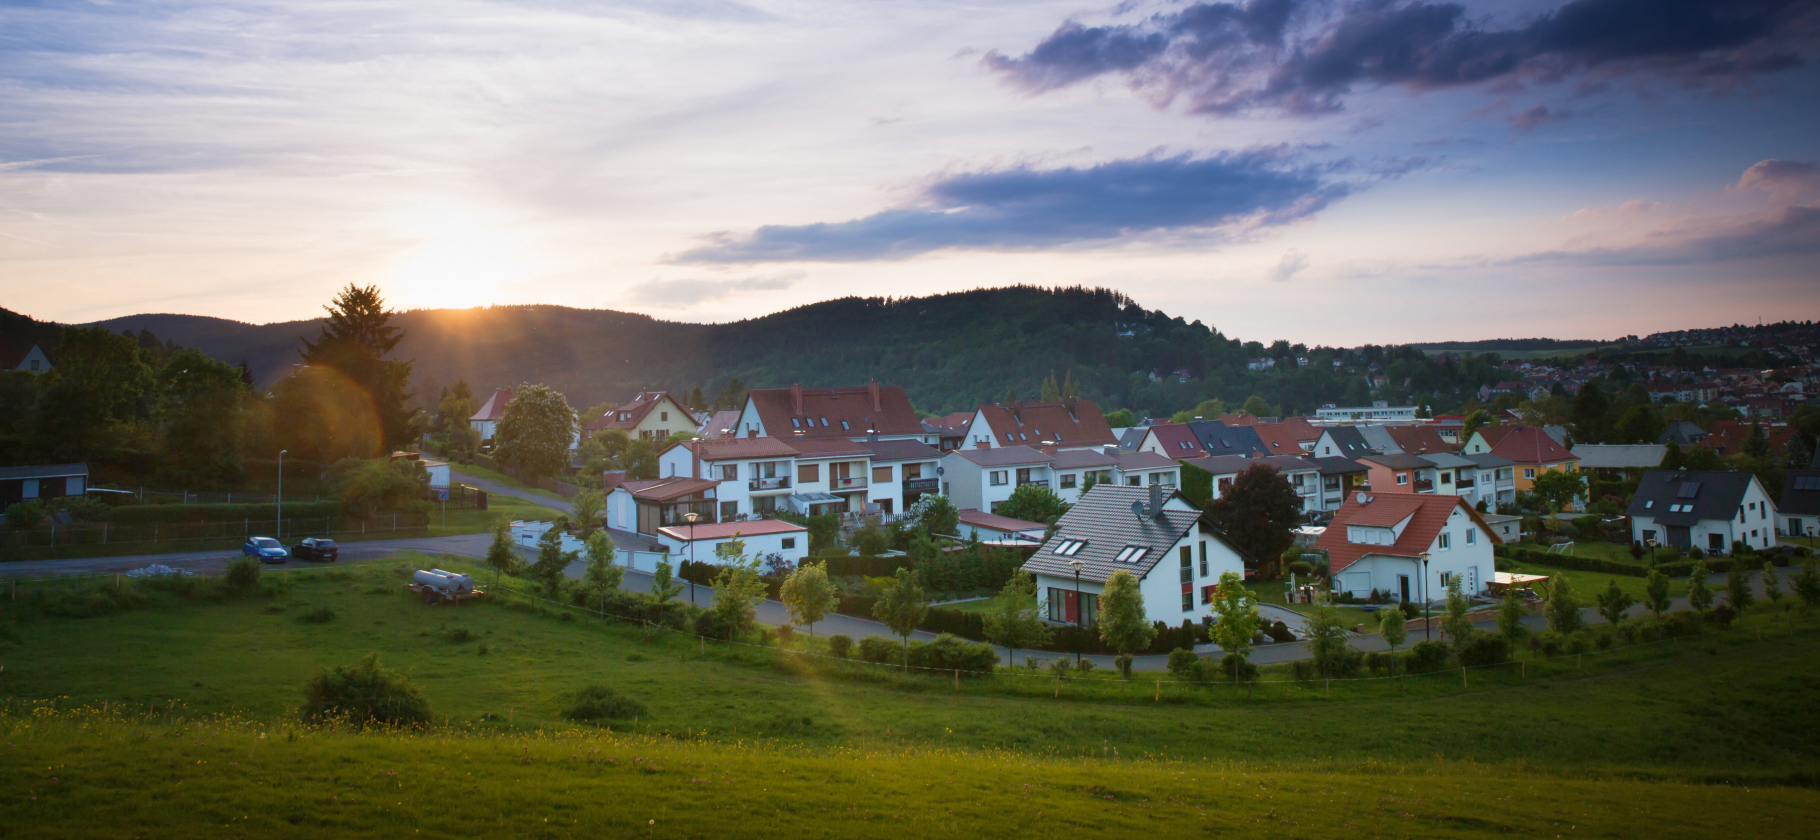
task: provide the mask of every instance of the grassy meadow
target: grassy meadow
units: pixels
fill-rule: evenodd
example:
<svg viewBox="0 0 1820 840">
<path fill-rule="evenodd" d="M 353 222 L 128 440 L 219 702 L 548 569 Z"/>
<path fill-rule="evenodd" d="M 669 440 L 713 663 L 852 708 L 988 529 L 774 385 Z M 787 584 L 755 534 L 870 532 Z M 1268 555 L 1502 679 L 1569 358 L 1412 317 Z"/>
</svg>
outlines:
<svg viewBox="0 0 1820 840">
<path fill-rule="evenodd" d="M 839 662 L 801 668 L 774 648 L 730 647 L 515 600 L 427 608 L 405 594 L 394 563 L 292 571 L 266 595 L 204 603 L 148 597 L 138 608 L 84 617 L 50 615 L 30 597 L 0 602 L 0 751 L 0 836 L 156 836 L 212 830 L 251 835 L 458 833 L 505 836 L 608 834 L 830 837 L 945 833 L 991 821 L 1009 834 L 1161 832 L 1250 836 L 1472 836 L 1488 833 L 1636 836 L 1812 834 L 1820 745 L 1820 622 L 1794 613 L 1756 615 L 1741 630 L 1495 669 L 1398 679 L 1297 683 L 1272 668 L 1254 690 L 1182 684 L 1153 673 L 1123 685 L 1106 673 L 1063 684 L 1035 675 L 959 680 Z M 420 687 L 440 724 L 405 734 L 301 726 L 301 685 L 320 668 L 349 664 L 370 653 Z M 606 685 L 644 705 L 638 716 L 597 727 L 569 722 L 562 710 L 588 685 Z M 452 565 L 450 559 L 401 556 L 402 563 Z M 331 620 L 300 620 L 327 607 Z"/>
</svg>

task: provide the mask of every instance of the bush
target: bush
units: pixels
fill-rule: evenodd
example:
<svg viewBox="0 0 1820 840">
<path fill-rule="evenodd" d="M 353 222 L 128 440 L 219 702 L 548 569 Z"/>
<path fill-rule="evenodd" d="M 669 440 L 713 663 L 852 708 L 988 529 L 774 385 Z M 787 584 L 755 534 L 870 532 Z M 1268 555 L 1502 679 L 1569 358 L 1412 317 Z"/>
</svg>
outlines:
<svg viewBox="0 0 1820 840">
<path fill-rule="evenodd" d="M 1559 654 L 1563 648 L 1564 640 L 1561 634 L 1552 630 L 1546 630 L 1531 637 L 1530 642 L 1531 649 L 1543 656 L 1554 656 Z"/>
<path fill-rule="evenodd" d="M 223 588 L 230 593 L 245 595 L 259 591 L 262 568 L 261 561 L 248 557 L 241 557 L 230 563 L 223 579 Z"/>
<path fill-rule="evenodd" d="M 1563 650 L 1569 654 L 1583 654 L 1590 651 L 1594 645 L 1591 635 L 1585 629 L 1568 635 L 1564 639 Z"/>
<path fill-rule="evenodd" d="M 1169 652 L 1167 666 L 1168 670 L 1171 674 L 1179 679 L 1189 679 L 1195 675 L 1196 667 L 1200 661 L 1200 657 L 1191 650 L 1184 648 L 1178 648 Z"/>
<path fill-rule="evenodd" d="M 868 636 L 860 640 L 859 645 L 860 658 L 865 661 L 875 663 L 899 664 L 902 660 L 901 647 L 897 641 L 878 636 Z"/>
<path fill-rule="evenodd" d="M 635 699 L 618 694 L 613 688 L 599 685 L 591 685 L 579 691 L 571 704 L 563 713 L 567 718 L 577 721 L 590 721 L 602 719 L 628 719 L 646 714 L 646 706 Z"/>
<path fill-rule="evenodd" d="M 377 654 L 370 654 L 352 666 L 338 666 L 331 670 L 320 672 L 305 683 L 303 715 L 306 719 L 323 720 L 344 716 L 349 720 L 399 726 L 418 726 L 430 719 L 429 706 L 419 689 L 406 678 L 380 667 Z"/>
<path fill-rule="evenodd" d="M 6 508 L 6 524 L 11 528 L 35 528 L 46 520 L 46 512 L 44 506 L 37 501 L 22 501 L 11 505 Z"/>
<path fill-rule="evenodd" d="M 1229 681 L 1237 679 L 1242 680 L 1251 680 L 1256 678 L 1259 671 L 1257 666 L 1235 653 L 1228 653 L 1220 660 L 1220 670 L 1225 679 Z"/>
<path fill-rule="evenodd" d="M 1299 560 L 1289 563 L 1288 570 L 1299 577 L 1306 577 L 1312 575 L 1313 571 L 1313 565 L 1306 561 Z"/>
<path fill-rule="evenodd" d="M 794 627 L 788 624 L 784 624 L 776 627 L 774 631 L 779 647 L 787 646 L 793 639 L 795 632 Z"/>
<path fill-rule="evenodd" d="M 1730 626 L 1737 617 L 1737 611 L 1729 604 L 1721 604 L 1706 613 L 1706 621 L 1718 627 L 1725 628 Z"/>
<path fill-rule="evenodd" d="M 1325 672 L 1323 676 L 1333 678 L 1349 678 L 1357 675 L 1363 668 L 1364 652 L 1350 646 L 1342 646 L 1331 656 L 1325 664 Z"/>
<path fill-rule="evenodd" d="M 733 628 L 724 621 L 720 614 L 705 610 L 695 617 L 693 624 L 694 632 L 698 635 L 716 639 L 728 639 L 730 632 Z"/>
<path fill-rule="evenodd" d="M 1412 646 L 1408 659 L 1408 670 L 1412 673 L 1424 673 L 1443 670 L 1452 664 L 1453 652 L 1445 642 L 1431 639 L 1420 642 Z"/>
<path fill-rule="evenodd" d="M 296 620 L 301 623 L 314 624 L 325 624 L 331 622 L 336 616 L 333 610 L 326 606 L 322 606 L 312 610 L 307 611 L 297 616 Z"/>
<path fill-rule="evenodd" d="M 1082 659 L 1075 668 L 1083 674 L 1091 672 L 1095 667 L 1094 661 L 1090 659 Z"/>
<path fill-rule="evenodd" d="M 1474 667 L 1499 664 L 1508 661 L 1510 653 L 1509 641 L 1500 634 L 1476 631 L 1466 637 L 1457 647 L 1456 654 L 1460 665 Z"/>
<path fill-rule="evenodd" d="M 990 673 L 999 661 L 996 649 L 990 645 L 968 642 L 951 634 L 942 634 L 930 642 L 911 642 L 908 653 L 910 666 L 943 670 L 959 670 L 975 673 Z"/>
<path fill-rule="evenodd" d="M 834 656 L 841 658 L 849 658 L 853 645 L 853 639 L 846 634 L 834 634 L 828 638 L 830 649 Z"/>
<path fill-rule="evenodd" d="M 1399 654 L 1373 651 L 1366 654 L 1365 664 L 1372 674 L 1395 673 L 1397 660 L 1404 657 Z"/>
<path fill-rule="evenodd" d="M 457 627 L 447 632 L 446 637 L 449 642 L 458 644 L 467 642 L 474 638 L 474 634 L 465 627 Z"/>
<path fill-rule="evenodd" d="M 1290 642 L 1295 640 L 1295 636 L 1285 623 L 1279 620 L 1271 623 L 1263 629 L 1274 642 Z"/>
<path fill-rule="evenodd" d="M 1703 550 L 1697 547 L 1690 549 L 1687 554 L 1688 557 L 1693 560 L 1700 560 L 1705 559 L 1705 554 Z"/>
</svg>

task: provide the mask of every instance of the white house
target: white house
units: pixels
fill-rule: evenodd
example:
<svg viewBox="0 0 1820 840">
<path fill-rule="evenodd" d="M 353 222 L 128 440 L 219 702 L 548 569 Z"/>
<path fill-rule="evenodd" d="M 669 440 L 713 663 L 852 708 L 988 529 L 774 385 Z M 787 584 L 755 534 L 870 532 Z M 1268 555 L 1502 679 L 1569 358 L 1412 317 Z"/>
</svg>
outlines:
<svg viewBox="0 0 1820 840">
<path fill-rule="evenodd" d="M 787 498 L 792 492 L 798 452 L 788 442 L 774 438 L 721 438 L 682 441 L 659 454 L 659 476 L 716 480 L 720 482 L 715 491 L 718 520 L 727 521 L 773 515 L 780 509 L 788 509 Z"/>
<path fill-rule="evenodd" d="M 1098 612 L 1098 598 L 1107 579 L 1122 569 L 1138 578 L 1147 618 L 1173 625 L 1209 617 L 1219 578 L 1224 572 L 1244 573 L 1243 560 L 1202 517 L 1201 512 L 1176 493 L 1159 485 L 1140 487 L 1097 485 L 1057 521 L 1054 532 L 1021 568 L 1034 575 L 1042 614 L 1053 623 L 1094 625 Z"/>
<path fill-rule="evenodd" d="M 1098 484 L 1125 483 L 1119 473 L 1120 457 L 1095 449 L 1074 449 L 1057 451 L 1051 457 L 1050 468 L 1054 481 L 1052 489 L 1062 501 L 1071 504 L 1077 501 L 1089 483 Z M 1151 458 L 1163 459 L 1154 453 L 1141 453 Z M 1169 466 L 1175 466 L 1174 461 L 1169 461 Z"/>
<path fill-rule="evenodd" d="M 1459 496 L 1404 493 L 1368 493 L 1360 490 L 1344 503 L 1314 548 L 1327 551 L 1335 589 L 1364 599 L 1374 591 L 1385 591 L 1403 602 L 1443 600 L 1448 580 L 1459 575 L 1464 593 L 1474 595 L 1492 583 L 1494 570 L 1493 547 L 1500 540 L 1474 509 Z"/>
<path fill-rule="evenodd" d="M 793 511 L 806 515 L 838 514 L 861 511 L 866 503 L 870 480 L 870 451 L 861 445 L 845 439 L 824 438 L 789 441 L 790 446 L 798 452 L 795 462 L 795 487 L 788 500 Z"/>
<path fill-rule="evenodd" d="M 888 516 L 900 514 L 923 496 L 940 493 L 940 479 L 937 472 L 943 454 L 931 445 L 911 440 L 868 440 L 857 443 L 870 453 L 870 479 L 866 500 L 869 510 L 875 510 Z"/>
<path fill-rule="evenodd" d="M 35 373 L 42 373 L 51 370 L 51 364 L 45 351 L 37 344 L 33 344 L 29 350 L 21 351 L 3 339 L 0 339 L 0 368 Z"/>
<path fill-rule="evenodd" d="M 808 556 L 808 529 L 802 526 L 782 520 L 763 520 L 668 526 L 657 529 L 658 542 L 675 558 L 704 563 L 716 563 L 716 549 L 736 539 L 742 542 L 745 556 L 763 558 L 773 555 L 780 556 L 797 566 Z"/>
<path fill-rule="evenodd" d="M 1033 485 L 1052 488 L 1052 456 L 1030 447 L 1020 446 L 962 449 L 946 453 L 942 459 L 943 477 L 943 494 L 948 496 L 957 509 L 970 509 L 990 512 L 1007 499 L 1018 486 Z"/>
<path fill-rule="evenodd" d="M 1791 470 L 1788 474 L 1778 508 L 1780 517 L 1780 529 L 1782 533 L 1791 536 L 1810 536 L 1820 535 L 1820 470 Z"/>
<path fill-rule="evenodd" d="M 479 434 L 482 441 L 490 441 L 495 435 L 498 421 L 502 418 L 506 405 L 512 401 L 514 394 L 511 389 L 502 388 L 496 390 L 469 419 L 470 425 Z"/>
<path fill-rule="evenodd" d="M 1648 545 L 1650 541 L 1687 551 L 1696 547 L 1711 555 L 1729 554 L 1734 542 L 1744 542 L 1759 550 L 1774 546 L 1779 522 L 1775 507 L 1759 481 L 1751 473 L 1734 471 L 1685 471 L 1651 470 L 1644 473 L 1627 511 L 1632 523 L 1632 541 Z"/>
<path fill-rule="evenodd" d="M 1172 490 L 1180 485 L 1180 463 L 1173 459 L 1155 452 L 1141 451 L 1137 452 L 1116 452 L 1108 453 L 1117 463 L 1115 470 L 1116 483 L 1128 486 L 1145 486 L 1156 484 Z"/>
<path fill-rule="evenodd" d="M 1042 447 L 1060 450 L 1079 449 L 1098 449 L 1120 443 L 1096 403 L 1090 400 L 1070 399 L 1057 402 L 1015 402 L 979 406 L 968 427 L 960 448 L 976 448 L 1018 446 Z"/>
<path fill-rule="evenodd" d="M 864 440 L 874 436 L 878 439 L 904 439 L 936 444 L 938 437 L 926 429 L 903 389 L 898 386 L 881 386 L 873 382 L 863 387 L 808 389 L 796 384 L 788 388 L 750 390 L 732 434 L 744 436 L 774 437 L 787 440 L 832 439 Z"/>
<path fill-rule="evenodd" d="M 716 492 L 720 482 L 710 479 L 699 479 L 681 476 L 647 480 L 628 480 L 617 483 L 607 494 L 607 523 L 609 528 L 656 537 L 660 527 L 687 524 L 687 514 L 696 514 L 698 523 L 711 524 L 717 520 Z"/>
<path fill-rule="evenodd" d="M 1348 407 L 1323 407 L 1316 410 L 1317 420 L 1340 421 L 1381 420 L 1416 420 L 1418 406 L 1390 406 L 1387 401 L 1373 401 L 1372 406 Z"/>
</svg>

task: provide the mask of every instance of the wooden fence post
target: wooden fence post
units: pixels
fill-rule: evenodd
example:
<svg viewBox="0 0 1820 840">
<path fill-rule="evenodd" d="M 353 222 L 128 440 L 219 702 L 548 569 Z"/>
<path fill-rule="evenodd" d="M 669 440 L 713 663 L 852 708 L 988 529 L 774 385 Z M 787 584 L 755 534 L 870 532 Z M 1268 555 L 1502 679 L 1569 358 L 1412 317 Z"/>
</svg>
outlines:
<svg viewBox="0 0 1820 840">
<path fill-rule="evenodd" d="M 1466 666 L 1462 665 L 1461 667 L 1462 683 L 1463 688 L 1467 688 L 1467 671 Z"/>
<path fill-rule="evenodd" d="M 1156 681 L 1156 692 L 1155 701 L 1160 702 L 1160 689 L 1161 683 L 1160 679 Z"/>
</svg>

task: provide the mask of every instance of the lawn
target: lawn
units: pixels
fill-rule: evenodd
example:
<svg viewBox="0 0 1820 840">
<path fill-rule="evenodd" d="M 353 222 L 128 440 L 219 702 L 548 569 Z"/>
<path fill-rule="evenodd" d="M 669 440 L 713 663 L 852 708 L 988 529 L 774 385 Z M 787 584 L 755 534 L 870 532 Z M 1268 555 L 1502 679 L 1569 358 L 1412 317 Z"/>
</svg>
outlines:
<svg viewBox="0 0 1820 840">
<path fill-rule="evenodd" d="M 1758 620 L 1764 641 L 1747 630 L 1524 666 L 1416 678 L 1296 683 L 1271 668 L 1256 692 L 1186 685 L 1148 674 L 1126 687 L 1106 675 L 1057 687 L 1049 678 L 1002 676 L 973 681 L 880 672 L 871 666 L 792 668 L 772 648 L 726 647 L 515 602 L 427 608 L 402 592 L 396 564 L 294 570 L 272 596 L 208 603 L 152 599 L 143 608 L 83 618 L 44 616 L 28 593 L 0 604 L 0 697 L 11 698 L 0 717 L 0 826 L 30 826 L 32 837 L 196 834 L 205 826 L 239 835 L 396 835 L 401 828 L 515 837 L 644 832 L 649 836 L 862 836 L 947 833 L 988 822 L 1010 834 L 1169 832 L 1288 836 L 1467 836 L 1490 833 L 1638 836 L 1776 836 L 1800 832 L 1820 799 L 1810 787 L 1820 754 L 1820 721 L 1812 686 L 1820 683 L 1820 622 L 1786 613 Z M 301 684 L 320 667 L 350 663 L 370 652 L 417 683 L 441 722 L 421 735 L 302 731 L 295 724 Z M 577 731 L 560 710 L 587 684 L 607 684 L 645 704 L 646 712 L 603 731 Z M 55 698 L 59 708 L 106 706 L 113 723 L 66 712 L 33 714 L 23 698 Z M 297 616 L 323 606 L 335 613 L 328 623 L 304 623 Z M 452 559 L 402 555 L 403 564 L 452 566 Z"/>
<path fill-rule="evenodd" d="M 1646 578 L 1589 571 L 1563 569 L 1559 567 L 1500 559 L 1501 564 L 1508 566 L 1510 571 L 1523 574 L 1545 575 L 1554 578 L 1564 578 L 1569 581 L 1577 599 L 1587 606 L 1596 606 L 1595 596 L 1606 590 L 1610 581 L 1616 581 L 1635 603 L 1642 603 L 1645 596 Z M 1670 579 L 1671 598 L 1686 595 L 1687 579 Z M 1546 592 L 1540 588 L 1535 588 L 1537 594 L 1546 597 Z"/>
<path fill-rule="evenodd" d="M 551 509 L 528 501 L 492 493 L 488 499 L 488 511 L 470 509 L 446 511 L 446 523 L 442 511 L 432 508 L 428 536 L 435 537 L 490 532 L 497 523 L 518 520 L 552 520 L 557 513 Z"/>
<path fill-rule="evenodd" d="M 1256 594 L 1260 602 L 1283 606 L 1293 611 L 1306 615 L 1312 612 L 1315 605 L 1300 603 L 1289 603 L 1287 599 L 1288 584 L 1286 580 L 1248 582 L 1247 588 Z M 1335 604 L 1334 609 L 1343 625 L 1350 628 L 1362 624 L 1366 626 L 1368 630 L 1375 627 L 1378 619 L 1375 612 L 1369 612 L 1357 606 Z"/>
<path fill-rule="evenodd" d="M 474 464 L 456 464 L 451 466 L 452 473 L 463 474 L 500 483 L 507 486 L 557 501 L 564 501 L 559 494 L 530 485 L 503 473 Z"/>
</svg>

